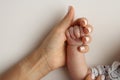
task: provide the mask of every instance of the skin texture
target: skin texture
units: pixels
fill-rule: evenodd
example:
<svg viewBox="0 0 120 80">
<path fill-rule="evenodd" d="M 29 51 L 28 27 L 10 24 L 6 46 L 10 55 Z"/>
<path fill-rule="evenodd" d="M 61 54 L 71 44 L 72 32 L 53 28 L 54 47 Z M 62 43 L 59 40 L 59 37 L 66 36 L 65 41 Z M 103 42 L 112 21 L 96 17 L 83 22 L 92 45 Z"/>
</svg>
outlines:
<svg viewBox="0 0 120 80">
<path fill-rule="evenodd" d="M 85 55 L 84 54 L 88 52 L 89 48 L 87 44 L 90 43 L 91 39 L 90 33 L 92 32 L 93 28 L 89 23 L 88 25 L 88 20 L 85 18 L 80 18 L 76 20 L 68 30 L 66 30 L 67 44 L 67 67 L 71 76 L 73 80 L 104 80 L 104 75 L 99 75 L 97 78 L 93 79 L 92 78 L 91 69 L 89 69 L 85 59 Z"/>
<path fill-rule="evenodd" d="M 44 40 L 40 46 L 34 51 L 31 53 L 26 57 L 18 63 L 17 63 L 7 71 L 1 75 L 0 76 L 1 79 L 0 80 L 39 80 L 53 70 L 54 70 L 65 65 L 65 55 L 66 47 L 65 49 L 66 44 L 66 40 L 65 31 L 69 28 L 73 21 L 74 15 L 74 10 L 72 6 L 70 6 L 68 13 L 66 15 L 60 23 L 53 28 L 49 34 Z"/>
<path fill-rule="evenodd" d="M 91 75 L 92 77 L 92 74 L 88 74 L 86 78 L 84 79 L 87 80 L 105 80 L 103 78 L 106 76 L 102 75 L 101 75 L 96 78 L 97 79 L 92 79 Z"/>
<path fill-rule="evenodd" d="M 65 59 L 66 55 L 65 57 L 66 47 L 65 48 L 66 44 L 66 40 L 65 31 L 69 28 L 72 23 L 73 25 L 74 11 L 73 7 L 70 7 L 68 12 L 61 22 L 53 28 L 49 34 L 38 48 L 34 51 L 24 58 L 19 62 L 15 64 L 15 65 L 5 72 L 0 75 L 0 80 L 39 80 L 50 72 L 56 69 L 65 65 Z M 90 80 L 88 77 L 87 80 Z"/>
<path fill-rule="evenodd" d="M 50 67 L 52 70 L 56 69 L 65 65 L 65 61 L 66 49 L 66 39 L 65 32 L 70 26 L 73 22 L 74 15 L 74 11 L 73 6 L 72 8 L 70 5 L 69 10 L 67 14 L 64 18 L 59 24 L 55 26 L 46 38 L 41 45 L 40 49 L 43 49 L 46 53 L 46 57 L 48 58 L 46 58 Z"/>
<path fill-rule="evenodd" d="M 67 40 L 68 45 L 67 43 L 67 63 L 68 69 L 72 78 L 75 80 L 84 80 L 86 76 L 88 73 L 88 67 L 86 62 L 84 53 L 88 52 L 88 47 L 87 42 L 88 44 L 91 40 L 91 38 L 89 34 L 87 32 L 87 35 L 85 34 L 83 30 L 84 30 L 84 27 L 92 29 L 92 28 L 91 26 L 87 27 L 88 26 L 87 22 L 88 23 L 86 18 L 81 18 L 77 20 L 79 22 L 77 23 L 78 22 L 75 22 L 76 26 L 75 24 L 74 27 L 70 27 L 66 32 Z M 79 24 L 78 23 L 79 23 L 83 23 L 81 25 Z M 82 22 L 79 21 L 81 20 Z M 84 21 L 85 19 L 85 23 Z M 87 36 L 87 40 L 86 38 Z"/>
</svg>

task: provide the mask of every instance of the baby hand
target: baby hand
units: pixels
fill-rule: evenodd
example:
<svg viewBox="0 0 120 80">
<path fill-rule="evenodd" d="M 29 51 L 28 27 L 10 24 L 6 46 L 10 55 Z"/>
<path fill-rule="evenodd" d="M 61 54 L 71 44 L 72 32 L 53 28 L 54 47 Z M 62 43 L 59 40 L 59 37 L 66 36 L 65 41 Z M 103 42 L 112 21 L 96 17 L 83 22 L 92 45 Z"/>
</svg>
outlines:
<svg viewBox="0 0 120 80">
<path fill-rule="evenodd" d="M 74 25 L 71 26 L 66 32 L 66 34 L 68 45 L 75 46 L 79 46 L 78 49 L 80 51 L 83 53 L 89 52 L 88 51 L 89 49 L 87 44 L 91 42 L 91 36 L 89 35 L 92 31 L 92 29 L 93 29 L 91 25 L 89 25 L 87 19 L 85 18 L 80 18 L 76 20 L 74 24 Z"/>
<path fill-rule="evenodd" d="M 71 76 L 74 80 L 84 80 L 84 79 L 88 73 L 88 67 L 86 62 L 85 55 L 80 53 L 84 53 L 88 52 L 88 45 L 87 45 L 91 40 L 91 38 L 89 34 L 92 32 L 92 27 L 90 24 L 89 26 L 86 18 L 81 18 L 77 20 L 76 20 L 74 24 L 66 31 L 67 43 L 68 43 L 67 46 L 67 65 L 69 72 Z"/>
</svg>

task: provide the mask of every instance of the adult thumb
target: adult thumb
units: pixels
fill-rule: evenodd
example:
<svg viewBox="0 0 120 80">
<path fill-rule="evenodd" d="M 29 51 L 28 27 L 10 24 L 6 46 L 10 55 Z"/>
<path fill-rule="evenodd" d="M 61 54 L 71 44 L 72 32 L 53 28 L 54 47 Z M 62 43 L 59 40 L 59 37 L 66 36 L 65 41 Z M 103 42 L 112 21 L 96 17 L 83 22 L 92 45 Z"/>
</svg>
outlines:
<svg viewBox="0 0 120 80">
<path fill-rule="evenodd" d="M 94 80 L 92 78 L 92 74 L 90 74 L 84 79 L 87 80 Z"/>
<path fill-rule="evenodd" d="M 72 24 L 74 17 L 74 8 L 71 6 L 70 5 L 68 12 L 61 22 L 60 24 L 61 26 L 60 27 L 64 30 L 66 30 L 69 26 L 70 28 L 71 23 Z"/>
</svg>

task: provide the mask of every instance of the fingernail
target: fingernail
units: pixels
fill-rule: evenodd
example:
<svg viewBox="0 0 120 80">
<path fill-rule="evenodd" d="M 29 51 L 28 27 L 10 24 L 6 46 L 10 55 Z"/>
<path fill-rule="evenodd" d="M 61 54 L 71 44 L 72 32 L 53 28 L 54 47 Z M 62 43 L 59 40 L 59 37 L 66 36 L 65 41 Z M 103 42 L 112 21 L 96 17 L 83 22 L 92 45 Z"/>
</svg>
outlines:
<svg viewBox="0 0 120 80">
<path fill-rule="evenodd" d="M 95 79 L 95 75 L 93 73 L 92 76 L 91 76 L 93 80 Z"/>
<path fill-rule="evenodd" d="M 80 45 L 79 50 L 81 53 L 85 53 L 88 52 L 89 48 L 87 45 L 83 45 L 85 46 L 81 46 Z"/>
<path fill-rule="evenodd" d="M 84 44 L 89 43 L 92 41 L 90 39 L 92 38 L 89 36 L 83 36 L 82 39 L 82 41 Z"/>
<path fill-rule="evenodd" d="M 84 33 L 87 34 L 92 32 L 92 29 L 89 27 L 84 27 L 83 30 Z"/>
<path fill-rule="evenodd" d="M 101 77 L 101 80 L 105 80 L 105 76 L 103 74 Z"/>
<path fill-rule="evenodd" d="M 84 18 L 79 19 L 78 23 L 79 22 L 78 24 L 83 27 L 84 27 L 88 24 L 88 20 L 87 19 L 83 17 Z"/>
<path fill-rule="evenodd" d="M 81 46 L 80 49 L 80 51 L 85 51 L 85 47 L 83 46 Z"/>
<path fill-rule="evenodd" d="M 89 26 L 88 29 L 89 33 L 93 32 L 92 31 L 92 30 Z"/>
</svg>

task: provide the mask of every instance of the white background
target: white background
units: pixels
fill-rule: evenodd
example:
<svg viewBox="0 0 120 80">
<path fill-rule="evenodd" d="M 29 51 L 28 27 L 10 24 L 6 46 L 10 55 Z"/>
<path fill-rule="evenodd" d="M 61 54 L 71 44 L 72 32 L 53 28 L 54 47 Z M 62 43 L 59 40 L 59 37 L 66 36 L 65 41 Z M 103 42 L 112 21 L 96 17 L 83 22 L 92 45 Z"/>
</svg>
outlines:
<svg viewBox="0 0 120 80">
<path fill-rule="evenodd" d="M 94 27 L 94 31 L 92 35 L 93 36 L 93 40 L 91 44 L 90 45 L 90 51 L 86 56 L 88 64 L 92 66 L 94 65 L 101 64 L 109 64 L 113 62 L 111 61 L 117 60 L 120 56 L 120 0 L 0 0 L 0 73 L 4 72 L 6 70 L 21 59 L 32 51 L 42 40 L 52 27 L 62 19 L 66 13 L 69 5 L 73 5 L 75 9 L 75 18 L 82 17 L 87 17 L 89 21 L 89 23 L 93 24 Z M 62 68 L 52 72 L 48 75 L 41 80 L 69 80 L 69 78 L 67 72 Z"/>
</svg>

